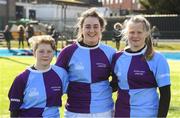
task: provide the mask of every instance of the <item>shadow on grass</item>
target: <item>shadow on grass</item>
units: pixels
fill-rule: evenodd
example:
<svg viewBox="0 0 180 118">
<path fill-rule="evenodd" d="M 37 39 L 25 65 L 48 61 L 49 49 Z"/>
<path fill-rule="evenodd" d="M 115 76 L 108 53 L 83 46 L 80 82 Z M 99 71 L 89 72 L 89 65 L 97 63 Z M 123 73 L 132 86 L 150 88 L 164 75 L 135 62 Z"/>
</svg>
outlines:
<svg viewBox="0 0 180 118">
<path fill-rule="evenodd" d="M 162 49 L 175 50 L 175 48 L 171 47 L 173 46 L 165 45 L 158 45 L 157 47 L 161 49 Z"/>
<path fill-rule="evenodd" d="M 18 61 L 17 60 L 6 57 L 0 57 L 0 59 L 2 59 L 10 61 L 21 64 L 29 66 L 27 65 L 31 65 L 28 63 L 26 63 Z"/>
<path fill-rule="evenodd" d="M 180 111 L 180 106 L 171 106 L 169 110 L 174 111 Z"/>
</svg>

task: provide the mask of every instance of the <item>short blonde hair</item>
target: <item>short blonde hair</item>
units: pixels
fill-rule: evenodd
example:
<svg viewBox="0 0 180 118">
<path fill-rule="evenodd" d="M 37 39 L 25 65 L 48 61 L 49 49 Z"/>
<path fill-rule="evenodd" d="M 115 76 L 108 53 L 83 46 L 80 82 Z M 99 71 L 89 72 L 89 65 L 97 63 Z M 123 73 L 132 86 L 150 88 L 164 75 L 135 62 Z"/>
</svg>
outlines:
<svg viewBox="0 0 180 118">
<path fill-rule="evenodd" d="M 32 48 L 33 51 L 37 51 L 35 50 L 37 49 L 39 44 L 44 44 L 42 43 L 46 44 L 50 44 L 53 50 L 56 50 L 55 40 L 50 36 L 48 35 L 42 35 L 38 36 L 34 36 L 29 39 L 29 43 L 31 44 Z"/>
</svg>

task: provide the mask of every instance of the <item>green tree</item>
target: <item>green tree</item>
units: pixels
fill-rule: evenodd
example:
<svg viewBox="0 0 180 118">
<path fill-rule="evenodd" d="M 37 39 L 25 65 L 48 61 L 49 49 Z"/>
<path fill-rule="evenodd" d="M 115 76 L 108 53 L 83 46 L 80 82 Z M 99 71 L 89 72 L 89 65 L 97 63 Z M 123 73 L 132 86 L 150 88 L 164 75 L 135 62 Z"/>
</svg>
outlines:
<svg viewBox="0 0 180 118">
<path fill-rule="evenodd" d="M 139 0 L 139 1 L 143 7 L 147 10 L 151 10 L 152 11 L 153 9 L 154 13 L 166 14 L 170 14 L 168 13 L 173 14 L 180 14 L 180 6 L 179 8 L 180 4 L 180 0 Z"/>
</svg>

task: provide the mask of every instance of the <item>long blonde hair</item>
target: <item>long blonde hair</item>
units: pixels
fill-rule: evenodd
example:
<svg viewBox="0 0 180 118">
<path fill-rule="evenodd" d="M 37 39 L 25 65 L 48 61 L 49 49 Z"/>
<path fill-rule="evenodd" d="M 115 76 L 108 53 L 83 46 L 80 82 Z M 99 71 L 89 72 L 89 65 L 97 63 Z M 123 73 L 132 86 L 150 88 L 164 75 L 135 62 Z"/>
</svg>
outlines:
<svg viewBox="0 0 180 118">
<path fill-rule="evenodd" d="M 78 18 L 77 29 L 78 33 L 77 34 L 77 40 L 79 41 L 83 40 L 82 30 L 83 26 L 83 24 L 86 18 L 89 17 L 94 17 L 98 18 L 102 31 L 106 30 L 105 29 L 106 24 L 107 24 L 104 18 L 103 19 L 103 15 L 102 17 L 97 11 L 96 8 L 91 8 L 82 13 L 80 17 Z"/>
<path fill-rule="evenodd" d="M 145 40 L 145 44 L 147 45 L 147 49 L 144 55 L 146 56 L 144 57 L 148 60 L 151 60 L 154 54 L 154 50 L 151 36 L 151 27 L 149 21 L 144 17 L 140 15 L 135 15 L 137 16 L 133 16 L 128 20 L 126 20 L 124 24 L 125 26 L 122 32 L 125 39 L 127 39 L 127 30 L 128 30 L 127 28 L 130 23 L 142 23 L 144 28 L 144 31 L 146 31 L 148 35 Z"/>
</svg>

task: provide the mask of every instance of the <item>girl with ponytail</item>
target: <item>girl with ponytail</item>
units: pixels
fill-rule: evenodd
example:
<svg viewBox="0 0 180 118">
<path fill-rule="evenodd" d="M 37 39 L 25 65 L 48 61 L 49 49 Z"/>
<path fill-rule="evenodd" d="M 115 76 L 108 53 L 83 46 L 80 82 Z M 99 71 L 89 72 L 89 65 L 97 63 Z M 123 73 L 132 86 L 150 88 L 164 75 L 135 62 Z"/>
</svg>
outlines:
<svg viewBox="0 0 180 118">
<path fill-rule="evenodd" d="M 165 58 L 158 52 L 154 51 L 153 47 L 150 32 L 150 28 L 151 30 L 150 24 L 147 19 L 142 16 L 133 16 L 129 19 L 124 22 L 124 28 L 122 32 L 124 37 L 128 42 L 128 46 L 122 51 L 115 54 L 113 58 L 112 64 L 113 78 L 113 82 L 118 84 L 118 95 L 115 106 L 115 117 L 166 117 L 168 112 L 170 101 L 170 73 L 168 64 Z M 116 84 L 111 84 L 114 90 L 116 90 Z M 157 87 L 160 91 L 158 96 Z"/>
</svg>

